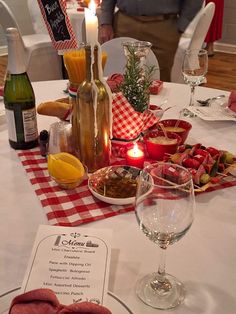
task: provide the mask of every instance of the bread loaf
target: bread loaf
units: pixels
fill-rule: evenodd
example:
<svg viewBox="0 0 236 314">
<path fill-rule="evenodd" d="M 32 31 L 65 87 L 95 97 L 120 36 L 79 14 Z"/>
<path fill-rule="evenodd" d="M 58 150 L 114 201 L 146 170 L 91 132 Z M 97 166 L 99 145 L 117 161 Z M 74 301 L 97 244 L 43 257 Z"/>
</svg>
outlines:
<svg viewBox="0 0 236 314">
<path fill-rule="evenodd" d="M 53 116 L 58 117 L 58 118 L 63 120 L 68 116 L 68 112 L 70 112 L 72 108 L 71 104 L 68 103 L 70 102 L 64 102 L 67 101 L 67 97 L 66 99 L 59 99 L 55 101 L 50 101 L 44 102 L 40 104 L 37 106 L 37 110 L 38 114 L 46 115 L 49 116 Z"/>
</svg>

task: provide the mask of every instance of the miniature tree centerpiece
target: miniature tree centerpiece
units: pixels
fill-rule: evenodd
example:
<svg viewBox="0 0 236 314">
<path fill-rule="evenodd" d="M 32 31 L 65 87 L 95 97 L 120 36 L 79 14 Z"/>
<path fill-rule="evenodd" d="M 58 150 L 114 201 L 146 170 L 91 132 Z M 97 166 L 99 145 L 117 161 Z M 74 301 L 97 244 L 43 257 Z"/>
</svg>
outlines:
<svg viewBox="0 0 236 314">
<path fill-rule="evenodd" d="M 126 45 L 127 62 L 126 67 L 124 75 L 124 79 L 120 86 L 120 90 L 132 106 L 137 112 L 144 112 L 148 108 L 149 102 L 150 94 L 149 90 L 152 82 L 152 77 L 156 69 L 156 66 L 147 66 L 142 60 L 138 53 L 136 47 L 131 45 Z"/>
<path fill-rule="evenodd" d="M 156 124 L 158 120 L 154 114 L 149 110 L 147 110 L 149 106 L 150 88 L 152 81 L 153 75 L 156 70 L 156 66 L 150 66 L 146 65 L 145 60 L 151 44 L 146 42 L 129 42 L 124 44 L 124 49 L 127 60 L 123 76 L 118 74 L 118 76 L 122 76 L 122 81 L 117 86 L 117 91 L 113 95 L 112 111 L 113 115 L 113 125 L 112 129 L 113 133 L 112 148 L 112 152 L 114 156 L 124 157 L 126 150 L 130 143 L 138 141 L 141 134 L 149 128 Z M 136 44 L 149 44 L 149 46 L 136 47 Z"/>
</svg>

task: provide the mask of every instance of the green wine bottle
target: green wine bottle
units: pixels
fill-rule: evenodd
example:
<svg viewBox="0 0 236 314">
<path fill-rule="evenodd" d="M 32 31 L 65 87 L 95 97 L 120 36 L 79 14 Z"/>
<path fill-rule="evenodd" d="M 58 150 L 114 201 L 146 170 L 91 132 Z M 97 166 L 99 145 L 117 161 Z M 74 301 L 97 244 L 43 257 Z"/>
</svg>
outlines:
<svg viewBox="0 0 236 314">
<path fill-rule="evenodd" d="M 4 100 L 8 130 L 9 142 L 11 147 L 15 149 L 27 149 L 32 148 L 38 145 L 38 137 L 35 102 L 35 95 L 31 83 L 27 74 L 24 59 L 24 49 L 18 30 L 14 28 L 7 28 L 6 34 L 8 45 L 8 63 L 4 89 Z"/>
</svg>

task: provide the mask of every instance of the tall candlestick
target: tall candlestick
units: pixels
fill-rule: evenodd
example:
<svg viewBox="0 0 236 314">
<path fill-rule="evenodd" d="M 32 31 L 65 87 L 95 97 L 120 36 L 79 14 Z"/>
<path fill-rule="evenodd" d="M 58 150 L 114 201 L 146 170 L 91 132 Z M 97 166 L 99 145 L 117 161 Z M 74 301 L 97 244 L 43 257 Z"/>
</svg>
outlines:
<svg viewBox="0 0 236 314">
<path fill-rule="evenodd" d="M 85 8 L 85 16 L 86 34 L 86 42 L 92 46 L 98 43 L 98 19 L 96 15 L 96 5 L 94 0 L 91 0 L 89 6 L 89 8 Z"/>
</svg>

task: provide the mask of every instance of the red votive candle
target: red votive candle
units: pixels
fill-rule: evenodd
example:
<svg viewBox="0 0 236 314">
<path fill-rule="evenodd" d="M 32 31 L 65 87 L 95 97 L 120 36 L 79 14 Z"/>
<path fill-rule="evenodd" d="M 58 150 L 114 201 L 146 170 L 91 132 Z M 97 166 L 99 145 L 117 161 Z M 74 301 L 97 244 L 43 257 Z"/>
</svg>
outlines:
<svg viewBox="0 0 236 314">
<path fill-rule="evenodd" d="M 126 157 L 126 161 L 127 165 L 132 166 L 139 168 L 143 168 L 144 162 L 144 153 L 138 146 L 136 142 L 132 148 L 127 150 Z"/>
</svg>

